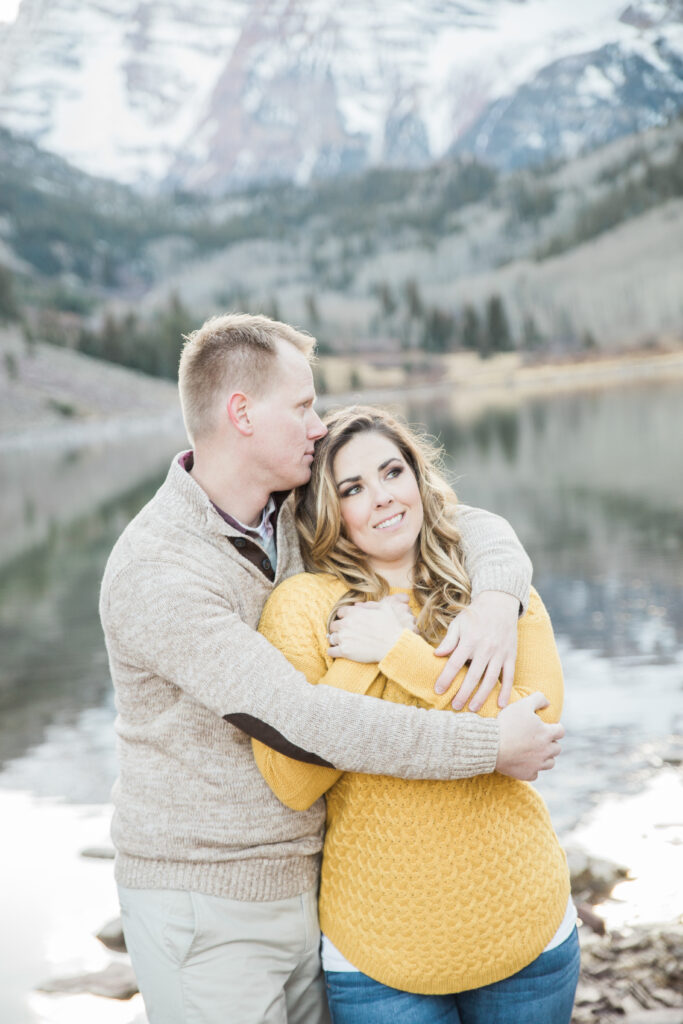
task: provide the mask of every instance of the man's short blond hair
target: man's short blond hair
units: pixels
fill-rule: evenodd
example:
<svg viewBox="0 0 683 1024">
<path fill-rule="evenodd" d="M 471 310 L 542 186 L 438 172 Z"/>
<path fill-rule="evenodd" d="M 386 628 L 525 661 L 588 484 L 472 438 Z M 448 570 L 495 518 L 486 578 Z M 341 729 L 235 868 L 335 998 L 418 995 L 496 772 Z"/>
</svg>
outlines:
<svg viewBox="0 0 683 1024">
<path fill-rule="evenodd" d="M 275 379 L 273 371 L 278 341 L 287 341 L 311 361 L 315 347 L 315 339 L 306 333 L 262 315 L 252 315 L 240 313 L 216 316 L 209 319 L 197 330 L 186 336 L 179 363 L 179 392 L 186 430 L 191 443 L 210 433 L 216 427 L 216 414 L 220 394 L 240 390 L 254 394 L 262 394 Z"/>
</svg>

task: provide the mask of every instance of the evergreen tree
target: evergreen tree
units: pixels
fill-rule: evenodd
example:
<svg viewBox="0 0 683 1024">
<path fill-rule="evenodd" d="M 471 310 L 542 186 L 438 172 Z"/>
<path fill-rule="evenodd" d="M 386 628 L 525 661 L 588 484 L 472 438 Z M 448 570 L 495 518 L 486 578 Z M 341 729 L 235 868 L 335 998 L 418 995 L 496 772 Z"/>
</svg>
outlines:
<svg viewBox="0 0 683 1024">
<path fill-rule="evenodd" d="M 411 278 L 405 281 L 404 288 L 404 296 L 409 317 L 413 320 L 417 320 L 422 318 L 424 311 L 424 307 L 418 284 L 416 280 Z"/>
<path fill-rule="evenodd" d="M 322 369 L 318 366 L 314 366 L 313 369 L 315 388 L 318 395 L 322 395 L 327 393 L 329 389 L 327 379 Z"/>
<path fill-rule="evenodd" d="M 486 332 L 488 336 L 488 344 L 491 351 L 496 352 L 510 351 L 513 347 L 509 326 L 503 302 L 499 295 L 494 295 L 489 298 L 486 308 Z"/>
<path fill-rule="evenodd" d="M 133 311 L 129 311 L 119 320 L 111 312 L 107 313 L 99 331 L 81 326 L 76 342 L 77 349 L 87 354 L 136 369 L 152 375 L 175 379 L 184 336 L 192 331 L 195 325 L 193 318 L 182 302 L 177 292 L 169 294 L 168 305 L 155 313 L 149 321 L 141 322 Z"/>
<path fill-rule="evenodd" d="M 4 364 L 7 377 L 11 380 L 17 380 L 19 376 L 19 366 L 16 355 L 12 352 L 8 351 L 4 353 Z"/>
<path fill-rule="evenodd" d="M 189 312 L 183 304 L 178 293 L 174 290 L 169 297 L 167 306 L 156 318 L 156 328 L 154 340 L 156 349 L 156 370 L 149 371 L 172 380 L 176 378 L 179 360 L 183 342 L 183 335 L 190 333 L 194 327 L 194 322 Z"/>
<path fill-rule="evenodd" d="M 403 291 L 403 297 L 406 309 L 400 331 L 402 348 L 408 349 L 420 344 L 421 338 L 419 330 L 419 321 L 424 317 L 424 305 L 417 281 L 413 279 L 408 279 L 404 282 Z"/>
<path fill-rule="evenodd" d="M 538 350 L 543 345 L 543 339 L 532 313 L 524 315 L 522 330 L 522 345 L 525 350 L 532 351 Z"/>
<path fill-rule="evenodd" d="M 0 264 L 0 322 L 15 321 L 18 317 L 19 311 L 14 292 L 13 281 L 13 276 L 10 270 Z"/>
<path fill-rule="evenodd" d="M 123 340 L 119 324 L 113 314 L 107 312 L 100 334 L 100 350 L 102 358 L 115 363 L 124 363 L 123 352 Z"/>
<path fill-rule="evenodd" d="M 442 353 L 451 350 L 455 334 L 455 321 L 453 316 L 447 312 L 437 307 L 432 307 L 425 313 L 423 341 L 424 347 L 427 351 Z"/>
<path fill-rule="evenodd" d="M 471 304 L 466 304 L 463 309 L 461 329 L 461 343 L 464 348 L 473 351 L 479 351 L 482 344 L 482 332 L 479 317 L 475 308 Z"/>
<path fill-rule="evenodd" d="M 277 321 L 282 321 L 282 317 L 279 303 L 276 295 L 272 295 L 265 303 L 262 309 L 263 314 Z"/>
<path fill-rule="evenodd" d="M 374 291 L 380 303 L 382 312 L 385 317 L 390 318 L 397 309 L 397 302 L 390 285 L 385 281 L 381 281 L 375 285 Z"/>
<path fill-rule="evenodd" d="M 310 323 L 313 327 L 318 327 L 321 322 L 321 318 L 315 294 L 311 292 L 305 296 L 305 301 L 307 316 Z"/>
</svg>

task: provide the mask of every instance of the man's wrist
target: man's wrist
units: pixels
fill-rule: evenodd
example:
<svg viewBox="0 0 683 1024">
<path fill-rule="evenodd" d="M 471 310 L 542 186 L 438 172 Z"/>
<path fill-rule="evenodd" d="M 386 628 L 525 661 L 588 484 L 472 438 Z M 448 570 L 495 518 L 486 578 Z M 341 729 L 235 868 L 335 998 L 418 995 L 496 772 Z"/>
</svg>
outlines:
<svg viewBox="0 0 683 1024">
<path fill-rule="evenodd" d="M 495 600 L 498 608 L 502 607 L 505 603 L 505 599 L 509 599 L 511 612 L 513 608 L 519 618 L 524 612 L 528 603 L 528 596 L 525 604 L 517 593 L 502 589 L 496 589 L 488 587 L 472 592 L 471 604 L 479 603 L 484 604 L 491 599 Z"/>
</svg>

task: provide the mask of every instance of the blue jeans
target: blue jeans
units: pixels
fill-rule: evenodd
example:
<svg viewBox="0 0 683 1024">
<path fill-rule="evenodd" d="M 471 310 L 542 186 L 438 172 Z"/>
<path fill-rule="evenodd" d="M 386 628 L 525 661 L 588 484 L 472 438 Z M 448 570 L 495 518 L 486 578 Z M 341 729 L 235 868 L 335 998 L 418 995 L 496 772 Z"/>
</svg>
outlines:
<svg viewBox="0 0 683 1024">
<path fill-rule="evenodd" d="M 525 968 L 508 978 L 495 983 L 452 995 L 436 996 L 416 995 L 382 985 L 359 972 L 326 972 L 325 977 L 328 1000 L 333 1024 L 570 1024 L 575 993 L 578 980 L 580 954 L 577 934 L 576 929 L 560 946 L 542 954 Z"/>
</svg>

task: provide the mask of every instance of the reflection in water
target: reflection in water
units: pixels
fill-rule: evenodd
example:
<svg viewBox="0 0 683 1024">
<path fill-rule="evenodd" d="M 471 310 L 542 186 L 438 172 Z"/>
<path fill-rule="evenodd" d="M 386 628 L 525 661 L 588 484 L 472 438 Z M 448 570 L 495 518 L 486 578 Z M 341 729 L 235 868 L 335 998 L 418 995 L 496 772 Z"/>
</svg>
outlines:
<svg viewBox="0 0 683 1024">
<path fill-rule="evenodd" d="M 553 614 L 556 630 L 568 636 L 577 647 L 591 649 L 611 658 L 644 658 L 650 663 L 664 663 L 672 661 L 680 649 L 683 635 L 683 606 L 679 588 L 658 583 L 650 579 L 635 579 L 626 587 L 614 578 L 590 581 L 574 576 L 551 576 L 544 572 L 537 574 L 536 582 Z"/>
<path fill-rule="evenodd" d="M 163 476 L 137 486 L 107 506 L 97 508 L 73 524 L 60 528 L 53 525 L 45 542 L 14 561 L 0 573 L 0 647 L 3 653 L 0 673 L 0 764 L 17 757 L 42 740 L 47 727 L 54 723 L 71 728 L 83 710 L 111 703 L 112 694 L 97 609 L 100 578 L 110 549 L 127 522 L 154 493 Z M 104 799 L 112 782 L 107 780 Z"/>
<path fill-rule="evenodd" d="M 683 435 L 683 389 L 679 386 L 553 397 L 483 408 L 455 393 L 450 400 L 403 408 L 404 415 L 440 437 L 448 452 L 448 466 L 462 500 L 500 512 L 513 523 L 534 560 L 536 582 L 553 616 L 565 671 L 567 698 L 563 719 L 567 728 L 560 768 L 538 780 L 561 836 L 605 794 L 637 794 L 654 783 L 653 774 L 675 733 L 683 733 L 683 533 L 680 453 L 671 439 Z M 102 448 L 57 457 L 44 453 L 0 456 L 5 491 L 0 526 L 0 799 L 12 828 L 11 802 L 19 830 L 35 835 L 29 859 L 6 843 L 4 876 L 14 879 L 16 918 L 29 922 L 0 965 L 0 983 L 18 1022 L 88 1019 L 90 996 L 58 1000 L 32 995 L 29 1008 L 24 995 L 46 974 L 81 969 L 102 953 L 89 936 L 115 905 L 110 867 L 79 862 L 77 852 L 92 812 L 82 805 L 106 803 L 114 776 L 113 699 L 97 612 L 99 581 L 110 548 L 127 522 L 153 493 L 166 471 L 171 452 L 183 445 L 165 440 L 116 455 Z M 65 937 L 63 924 L 73 909 L 51 906 L 52 877 L 67 878 L 68 889 L 83 906 L 82 880 L 86 872 L 102 879 L 92 891 L 93 919 Z M 102 1010 L 114 1024 L 129 1024 L 138 1011 L 111 1004 Z M 107 811 L 98 809 L 89 842 L 106 843 Z M 54 850 L 50 872 L 43 871 L 46 847 Z M 80 807 L 58 807 L 44 797 L 63 799 Z M 34 941 L 37 933 L 51 945 L 47 951 Z M 33 860 L 36 872 L 16 868 Z"/>
<path fill-rule="evenodd" d="M 110 808 L 62 806 L 46 801 L 37 801 L 22 793 L 0 792 L 0 810 L 6 835 L 22 837 L 20 843 L 3 843 L 0 852 L 0 868 L 6 884 L 3 891 L 3 927 L 0 933 L 1 1020 L 11 1024 L 131 1024 L 134 1020 L 143 1021 L 141 996 L 130 1003 L 90 996 L 48 996 L 31 991 L 48 978 L 104 969 L 115 957 L 94 937 L 105 921 L 118 915 L 118 901 L 110 861 L 86 860 L 78 855 L 81 848 L 101 844 L 108 831 Z"/>
<path fill-rule="evenodd" d="M 457 396 L 445 404 L 407 408 L 408 417 L 439 437 L 447 452 L 447 462 L 461 499 L 503 513 L 514 525 L 534 560 L 536 579 L 550 605 L 557 628 L 568 633 L 577 646 L 598 648 L 608 655 L 641 653 L 666 657 L 680 645 L 683 632 L 683 603 L 681 599 L 681 570 L 683 563 L 683 463 L 679 447 L 670 440 L 681 433 L 681 385 L 560 396 L 492 409 L 459 410 Z"/>
<path fill-rule="evenodd" d="M 456 420 L 451 420 L 440 424 L 438 419 L 429 425 L 430 432 L 438 435 L 443 446 L 452 456 L 471 445 L 479 456 L 487 457 L 498 448 L 506 462 L 513 463 L 518 453 L 520 426 L 520 410 L 515 407 L 502 409 L 496 408 L 483 411 L 470 424 L 464 425 Z"/>
<path fill-rule="evenodd" d="M 681 848 L 683 844 L 683 821 L 674 811 L 680 804 L 681 791 L 679 774 L 671 769 L 664 769 L 647 782 L 644 790 L 620 800 L 607 800 L 600 806 L 600 813 L 591 815 L 573 837 L 574 841 L 597 855 L 622 864 L 627 850 L 630 878 L 615 887 L 614 896 L 599 909 L 608 929 L 620 929 L 635 924 L 674 921 L 683 913 L 683 888 L 680 883 Z"/>
<path fill-rule="evenodd" d="M 116 436 L 106 440 L 102 437 L 90 447 L 69 447 L 62 449 L 46 444 L 29 449 L 0 449 L 0 475 L 3 485 L 0 507 L 0 568 L 49 540 L 53 532 L 90 514 L 93 509 L 107 504 L 145 479 L 155 476 L 167 465 L 173 453 L 184 446 L 183 436 L 173 416 L 170 425 L 167 417 L 141 435 L 128 435 L 123 427 L 117 427 Z"/>
</svg>

